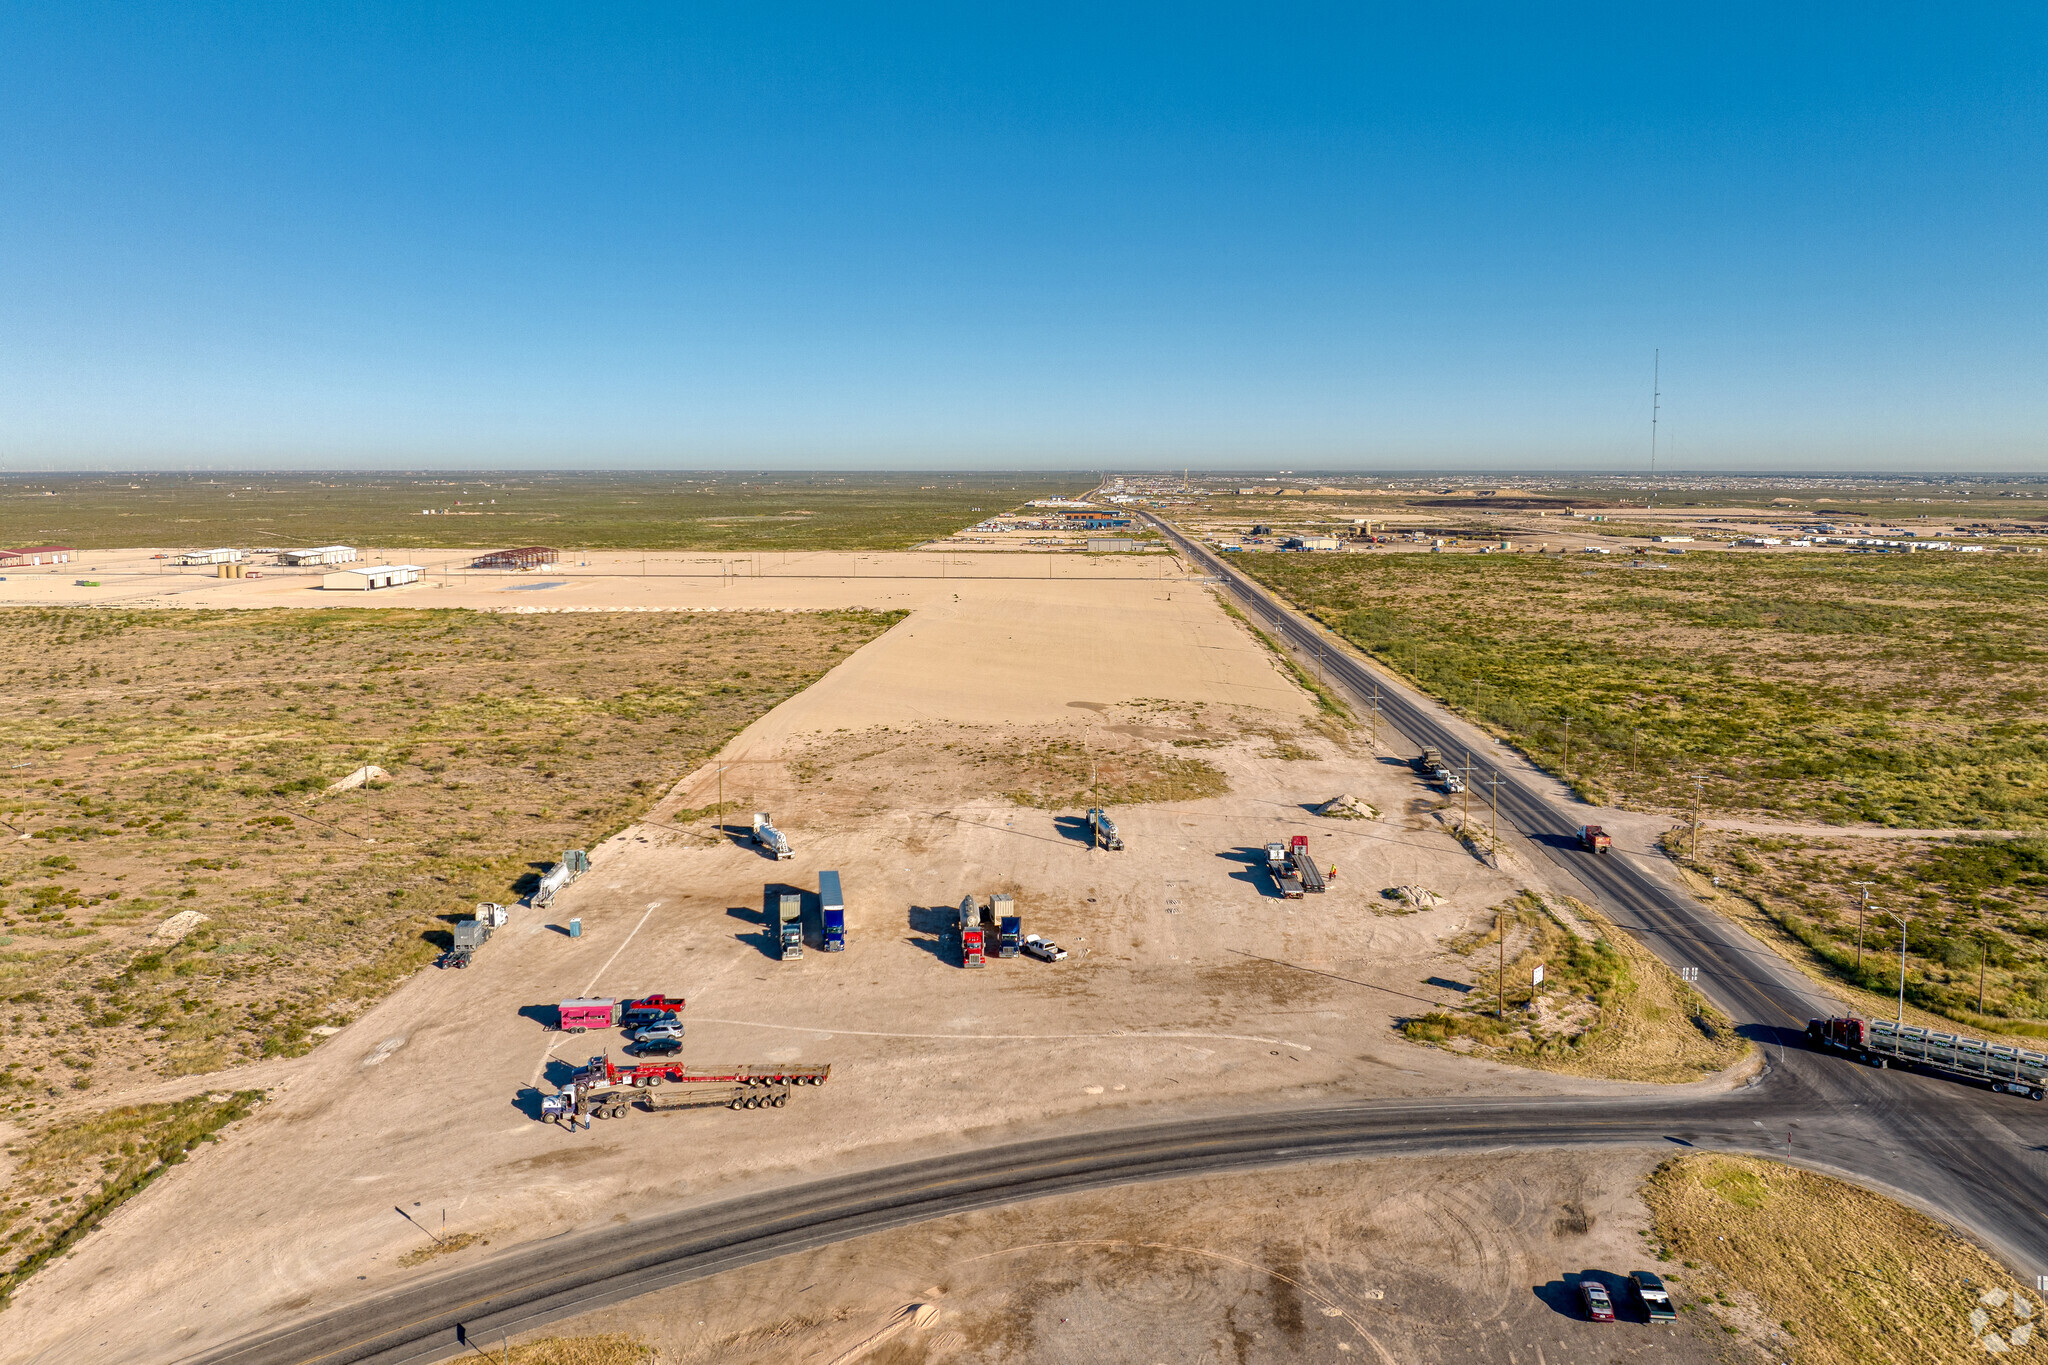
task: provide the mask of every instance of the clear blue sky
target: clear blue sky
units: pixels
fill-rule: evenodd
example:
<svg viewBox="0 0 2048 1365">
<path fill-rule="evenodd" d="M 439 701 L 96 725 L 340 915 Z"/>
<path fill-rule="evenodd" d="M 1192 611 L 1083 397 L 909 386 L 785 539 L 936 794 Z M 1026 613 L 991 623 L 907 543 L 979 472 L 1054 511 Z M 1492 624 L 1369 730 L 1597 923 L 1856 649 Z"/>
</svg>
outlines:
<svg viewBox="0 0 2048 1365">
<path fill-rule="evenodd" d="M 2048 15 L 2038 4 L 1624 7 L 637 4 L 52 3 L 0 10 L 0 469 L 294 466 L 825 466 L 1644 467 L 1653 347 L 1664 349 L 1664 465 L 1687 468 L 2041 470 L 2048 437 Z"/>
</svg>

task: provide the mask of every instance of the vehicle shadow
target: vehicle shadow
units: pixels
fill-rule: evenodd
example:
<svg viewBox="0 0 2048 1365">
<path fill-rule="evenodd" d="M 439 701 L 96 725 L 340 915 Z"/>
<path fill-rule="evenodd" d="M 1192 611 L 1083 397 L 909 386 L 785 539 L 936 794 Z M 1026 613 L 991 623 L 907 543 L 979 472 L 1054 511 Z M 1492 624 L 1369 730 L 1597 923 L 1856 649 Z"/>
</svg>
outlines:
<svg viewBox="0 0 2048 1365">
<path fill-rule="evenodd" d="M 1238 864 L 1238 868 L 1228 874 L 1231 880 L 1242 882 L 1256 890 L 1263 897 L 1272 898 L 1278 894 L 1270 885 L 1271 879 L 1265 874 L 1266 856 L 1264 848 L 1240 848 L 1227 849 L 1215 855 L 1219 859 Z"/>
<path fill-rule="evenodd" d="M 511 1102 L 512 1106 L 528 1119 L 538 1121 L 542 1118 L 541 1103 L 544 1094 L 536 1087 L 525 1087 L 517 1092 Z"/>
<path fill-rule="evenodd" d="M 567 1085 L 579 1067 L 577 1063 L 552 1057 L 547 1063 L 543 1073 L 543 1078 L 558 1090 Z"/>
<path fill-rule="evenodd" d="M 1084 845 L 1091 845 L 1093 841 L 1091 832 L 1087 819 L 1077 816 L 1056 816 L 1053 821 L 1054 830 L 1067 840 Z"/>
<path fill-rule="evenodd" d="M 767 912 L 746 907 L 726 907 L 728 917 L 759 925 L 754 933 L 738 933 L 733 936 L 737 942 L 750 944 L 759 950 L 763 956 L 776 960 L 780 960 L 780 945 Z"/>
<path fill-rule="evenodd" d="M 519 1017 L 532 1020 L 548 1030 L 553 1031 L 559 1027 L 559 1007 L 555 1005 L 523 1005 L 516 1011 Z"/>
<path fill-rule="evenodd" d="M 959 965 L 952 938 L 952 932 L 957 922 L 957 906 L 924 906 L 912 905 L 907 911 L 907 925 L 913 936 L 906 938 L 906 942 L 949 965 Z"/>
</svg>

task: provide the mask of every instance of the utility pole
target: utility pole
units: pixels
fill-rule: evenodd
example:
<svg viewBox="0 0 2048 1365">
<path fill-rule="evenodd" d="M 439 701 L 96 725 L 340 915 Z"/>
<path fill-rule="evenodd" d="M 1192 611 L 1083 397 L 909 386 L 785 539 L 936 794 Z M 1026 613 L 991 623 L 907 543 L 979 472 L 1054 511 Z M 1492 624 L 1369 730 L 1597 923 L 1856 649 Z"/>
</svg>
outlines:
<svg viewBox="0 0 2048 1365">
<path fill-rule="evenodd" d="M 1693 823 L 1692 856 L 1697 859 L 1701 824 L 1701 806 L 1703 799 L 1704 784 L 1707 779 L 1705 775 L 1695 775 L 1693 779 L 1696 784 L 1695 808 Z"/>
<path fill-rule="evenodd" d="M 1898 1024 L 1903 1028 L 1903 1010 L 1906 976 L 1906 958 L 1907 948 L 1906 917 L 1902 911 L 1900 915 L 1901 937 L 1900 966 L 1898 1004 Z"/>
<path fill-rule="evenodd" d="M 1371 706 L 1373 719 L 1372 724 L 1372 742 L 1376 748 L 1378 744 L 1378 726 L 1381 706 L 1378 686 L 1375 679 Z"/>
<path fill-rule="evenodd" d="M 1489 790 L 1489 824 L 1490 834 L 1497 843 L 1497 822 L 1496 791 L 1503 780 L 1495 771 L 1488 780 Z"/>
<path fill-rule="evenodd" d="M 1861 961 L 1863 954 L 1863 941 L 1865 920 L 1869 906 L 1870 887 L 1877 883 L 1866 881 L 1849 883 L 1862 888 L 1857 934 L 1856 969 L 1860 976 Z"/>
<path fill-rule="evenodd" d="M 1980 950 L 1980 971 L 1978 1009 L 1980 1015 L 1984 1013 L 1986 960 L 1988 953 L 1988 941 L 1981 931 L 1978 935 Z"/>
<path fill-rule="evenodd" d="M 722 780 L 726 765 L 720 765 L 717 771 L 717 804 L 714 817 L 721 834 L 723 833 L 723 809 Z"/>
<path fill-rule="evenodd" d="M 1569 713 L 1563 713 L 1564 727 L 1562 766 L 1564 780 L 1569 784 L 1569 727 L 1571 718 Z"/>
<path fill-rule="evenodd" d="M 1463 818 L 1467 832 L 1469 835 L 1470 804 L 1470 788 L 1472 781 L 1472 766 L 1469 749 L 1464 752 L 1463 777 Z"/>
</svg>

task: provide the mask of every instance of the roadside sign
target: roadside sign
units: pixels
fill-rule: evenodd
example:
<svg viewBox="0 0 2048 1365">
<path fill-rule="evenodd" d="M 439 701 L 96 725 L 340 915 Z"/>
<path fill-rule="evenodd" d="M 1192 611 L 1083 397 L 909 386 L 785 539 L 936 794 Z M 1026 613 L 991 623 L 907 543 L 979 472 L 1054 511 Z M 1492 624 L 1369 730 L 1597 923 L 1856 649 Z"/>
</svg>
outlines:
<svg viewBox="0 0 2048 1365">
<path fill-rule="evenodd" d="M 1544 964 L 1539 963 L 1534 967 L 1532 975 L 1532 985 L 1541 985 L 1544 978 Z"/>
<path fill-rule="evenodd" d="M 1689 983 L 1696 983 L 1698 979 L 1698 967 L 1683 967 L 1679 969 L 1680 980 Z"/>
</svg>

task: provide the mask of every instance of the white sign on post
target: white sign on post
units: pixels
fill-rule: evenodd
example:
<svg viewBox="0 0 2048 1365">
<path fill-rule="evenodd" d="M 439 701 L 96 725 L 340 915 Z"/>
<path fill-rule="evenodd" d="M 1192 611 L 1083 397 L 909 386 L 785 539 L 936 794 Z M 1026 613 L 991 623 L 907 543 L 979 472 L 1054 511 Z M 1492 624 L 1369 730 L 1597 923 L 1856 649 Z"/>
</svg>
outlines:
<svg viewBox="0 0 2048 1365">
<path fill-rule="evenodd" d="M 1532 985 L 1541 985 L 1544 977 L 1544 965 L 1539 963 L 1534 967 L 1532 975 Z"/>
</svg>

